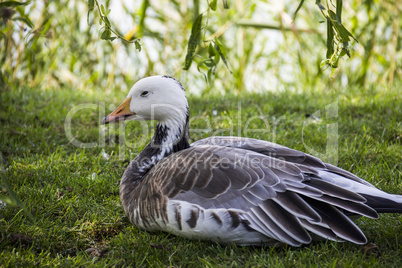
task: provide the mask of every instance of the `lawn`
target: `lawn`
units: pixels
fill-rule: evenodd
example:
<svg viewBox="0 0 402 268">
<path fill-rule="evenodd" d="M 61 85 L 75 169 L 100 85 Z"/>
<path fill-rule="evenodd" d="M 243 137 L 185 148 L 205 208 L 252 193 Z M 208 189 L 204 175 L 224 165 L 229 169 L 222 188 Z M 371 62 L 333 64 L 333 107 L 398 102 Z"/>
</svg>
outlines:
<svg viewBox="0 0 402 268">
<path fill-rule="evenodd" d="M 315 267 L 402 267 L 402 216 L 394 214 L 382 215 L 379 220 L 359 219 L 358 223 L 368 238 L 369 243 L 374 243 L 379 249 L 365 251 L 367 247 L 347 243 L 321 242 L 298 248 L 243 247 L 216 244 L 206 241 L 193 241 L 163 233 L 149 233 L 139 230 L 128 221 L 120 204 L 119 195 L 119 180 L 127 164 L 146 144 L 152 135 L 152 123 L 129 122 L 121 125 L 100 126 L 100 119 L 123 100 L 127 93 L 118 90 L 82 92 L 67 88 L 55 91 L 47 91 L 34 88 L 23 87 L 0 91 L 0 156 L 1 174 L 33 216 L 33 221 L 20 206 L 0 203 L 0 267 L 52 266 L 86 266 L 106 267 L 111 266 L 194 267 L 198 266 L 211 267 L 221 266 L 228 267 Z M 346 89 L 310 89 L 306 92 L 285 91 L 276 93 L 229 95 L 188 96 L 191 115 L 191 141 L 214 135 L 240 135 L 273 141 L 289 147 L 325 157 L 388 192 L 402 194 L 402 98 L 399 91 L 402 83 L 398 82 L 392 90 L 375 86 L 368 88 L 351 87 Z M 1 182 L 0 193 L 7 195 L 5 183 Z M 329 139 L 334 142 L 330 147 L 332 154 L 326 152 Z M 77 147 L 85 142 L 87 148 Z M 330 135 L 335 128 L 337 136 Z"/>
</svg>

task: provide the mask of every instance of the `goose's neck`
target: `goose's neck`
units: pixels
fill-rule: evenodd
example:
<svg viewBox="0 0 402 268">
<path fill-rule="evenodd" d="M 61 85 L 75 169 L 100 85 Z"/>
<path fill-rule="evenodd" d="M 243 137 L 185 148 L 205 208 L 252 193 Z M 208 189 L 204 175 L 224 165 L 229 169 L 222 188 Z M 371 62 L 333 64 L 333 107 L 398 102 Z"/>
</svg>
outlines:
<svg viewBox="0 0 402 268">
<path fill-rule="evenodd" d="M 188 109 L 184 120 L 171 120 L 159 122 L 156 127 L 154 135 L 151 141 L 130 164 L 123 175 L 121 186 L 124 184 L 130 184 L 137 185 L 152 167 L 154 166 L 165 157 L 171 154 L 187 148 L 189 147 L 189 118 Z"/>
<path fill-rule="evenodd" d="M 189 119 L 187 115 L 185 122 L 178 122 L 174 120 L 159 122 L 155 129 L 155 133 L 149 145 L 152 149 L 152 156 L 159 161 L 165 157 L 171 154 L 187 148 L 189 147 Z"/>
</svg>

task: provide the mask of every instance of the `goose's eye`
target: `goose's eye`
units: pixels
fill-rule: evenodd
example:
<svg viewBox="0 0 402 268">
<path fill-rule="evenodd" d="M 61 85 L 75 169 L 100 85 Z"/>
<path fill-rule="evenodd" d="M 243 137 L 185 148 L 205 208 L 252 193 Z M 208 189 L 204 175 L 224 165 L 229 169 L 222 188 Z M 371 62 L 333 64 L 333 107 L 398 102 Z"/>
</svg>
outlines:
<svg viewBox="0 0 402 268">
<path fill-rule="evenodd" d="M 141 97 L 145 97 L 149 95 L 149 92 L 148 91 L 144 91 L 141 93 Z"/>
</svg>

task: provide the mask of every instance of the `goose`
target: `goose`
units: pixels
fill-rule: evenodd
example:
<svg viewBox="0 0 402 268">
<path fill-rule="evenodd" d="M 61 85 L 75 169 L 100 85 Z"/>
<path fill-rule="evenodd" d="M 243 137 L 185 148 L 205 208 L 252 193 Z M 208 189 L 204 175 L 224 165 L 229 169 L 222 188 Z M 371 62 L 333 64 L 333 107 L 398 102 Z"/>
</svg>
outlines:
<svg viewBox="0 0 402 268">
<path fill-rule="evenodd" d="M 148 231 L 162 231 L 192 239 L 210 240 L 220 243 L 233 243 L 239 245 L 262 245 L 275 246 L 287 244 L 296 247 L 318 240 L 348 241 L 357 244 L 367 244 L 366 237 L 353 220 L 362 216 L 377 219 L 379 213 L 402 213 L 402 195 L 389 194 L 378 189 L 368 182 L 347 171 L 327 163 L 311 155 L 266 141 L 243 137 L 210 137 L 189 144 L 189 108 L 184 88 L 176 79 L 168 76 L 151 76 L 140 80 L 134 84 L 123 103 L 103 120 L 103 124 L 125 120 L 158 120 L 154 135 L 149 144 L 130 162 L 123 175 L 120 184 L 120 198 L 125 212 L 132 223 L 139 228 Z"/>
</svg>

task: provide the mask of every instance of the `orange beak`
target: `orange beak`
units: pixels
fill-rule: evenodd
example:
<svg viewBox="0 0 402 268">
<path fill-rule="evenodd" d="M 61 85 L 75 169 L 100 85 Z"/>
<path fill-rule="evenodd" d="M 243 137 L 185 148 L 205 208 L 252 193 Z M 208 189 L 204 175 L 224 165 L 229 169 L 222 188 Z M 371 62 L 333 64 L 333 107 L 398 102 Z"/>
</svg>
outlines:
<svg viewBox="0 0 402 268">
<path fill-rule="evenodd" d="M 115 109 L 115 110 L 102 120 L 102 124 L 107 124 L 111 122 L 122 121 L 127 119 L 135 115 L 136 114 L 130 111 L 130 107 L 131 97 L 129 97 Z"/>
</svg>

